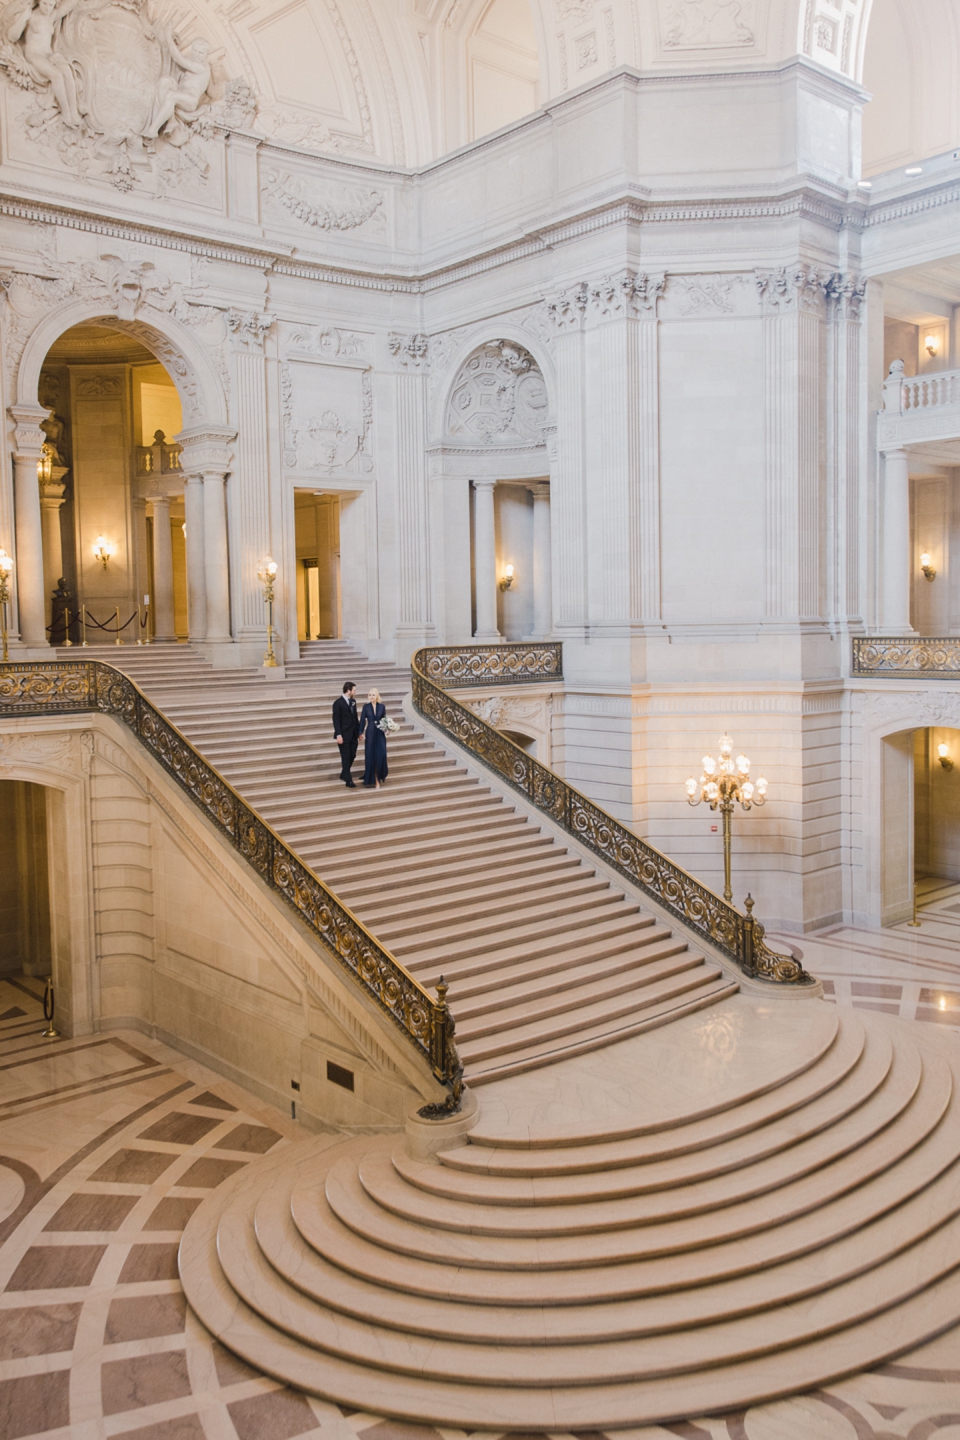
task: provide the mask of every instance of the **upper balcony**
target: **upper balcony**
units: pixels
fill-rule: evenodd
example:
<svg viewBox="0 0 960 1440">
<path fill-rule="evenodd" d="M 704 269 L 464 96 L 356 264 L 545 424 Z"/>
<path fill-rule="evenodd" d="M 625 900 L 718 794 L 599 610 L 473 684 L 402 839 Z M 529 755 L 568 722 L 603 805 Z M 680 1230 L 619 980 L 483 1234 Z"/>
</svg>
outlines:
<svg viewBox="0 0 960 1440">
<path fill-rule="evenodd" d="M 914 377 L 905 377 L 903 360 L 894 360 L 884 386 L 884 406 L 878 417 L 877 445 L 880 450 L 886 451 L 922 444 L 956 441 L 956 453 L 943 456 L 947 464 L 960 462 L 960 370 L 942 371 Z"/>
</svg>

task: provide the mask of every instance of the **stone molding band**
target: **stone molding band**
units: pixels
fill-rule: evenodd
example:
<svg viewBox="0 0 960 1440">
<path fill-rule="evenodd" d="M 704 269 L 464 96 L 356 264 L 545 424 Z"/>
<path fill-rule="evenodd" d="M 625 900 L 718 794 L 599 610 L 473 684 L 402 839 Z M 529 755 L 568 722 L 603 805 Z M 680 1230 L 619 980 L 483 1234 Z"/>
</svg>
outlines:
<svg viewBox="0 0 960 1440">
<path fill-rule="evenodd" d="M 124 724 L 263 880 L 295 911 L 298 917 L 397 1026 L 448 1092 L 447 1103 L 429 1108 L 439 1116 L 459 1109 L 462 1086 L 462 1069 L 453 1039 L 454 1025 L 445 997 L 445 985 L 436 1001 L 382 945 L 152 703 L 129 678 L 102 660 L 57 661 L 36 663 L 22 662 L 0 666 L 0 717 L 48 715 L 59 713 L 95 712 L 112 716 Z"/>
<path fill-rule="evenodd" d="M 905 678 L 920 673 L 928 678 L 960 679 L 960 637 L 853 637 L 852 674 L 858 676 Z"/>
<path fill-rule="evenodd" d="M 560 644 L 527 647 L 510 645 L 420 649 L 412 659 L 413 702 L 417 711 L 549 817 L 662 906 L 679 926 L 708 942 L 734 961 L 748 978 L 794 986 L 809 986 L 815 983 L 795 958 L 772 951 L 765 944 L 763 926 L 754 919 L 749 897 L 746 916 L 646 842 L 445 691 L 445 686 L 542 682 L 562 678 L 562 648 Z"/>
</svg>

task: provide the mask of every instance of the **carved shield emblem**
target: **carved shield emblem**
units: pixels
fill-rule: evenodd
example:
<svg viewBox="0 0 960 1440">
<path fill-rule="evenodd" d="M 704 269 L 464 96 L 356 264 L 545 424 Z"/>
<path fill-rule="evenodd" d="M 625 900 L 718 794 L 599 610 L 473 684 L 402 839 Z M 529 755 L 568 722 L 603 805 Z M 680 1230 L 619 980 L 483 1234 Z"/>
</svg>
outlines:
<svg viewBox="0 0 960 1440">
<path fill-rule="evenodd" d="M 117 143 L 142 134 L 151 119 L 156 99 L 157 85 L 165 65 L 163 52 L 146 20 L 136 9 L 120 4 L 109 4 L 93 10 L 76 9 L 66 17 L 58 50 L 70 60 L 79 79 L 78 90 L 81 110 L 86 114 L 90 128 Z"/>
</svg>

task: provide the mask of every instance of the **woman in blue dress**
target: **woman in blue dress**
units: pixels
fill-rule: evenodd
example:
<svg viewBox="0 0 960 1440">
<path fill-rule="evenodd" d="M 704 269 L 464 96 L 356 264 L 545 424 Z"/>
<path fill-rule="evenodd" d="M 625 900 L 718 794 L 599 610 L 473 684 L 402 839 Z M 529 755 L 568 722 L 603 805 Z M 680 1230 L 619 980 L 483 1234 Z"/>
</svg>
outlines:
<svg viewBox="0 0 960 1440">
<path fill-rule="evenodd" d="M 362 708 L 359 732 L 359 736 L 364 738 L 365 750 L 365 765 L 363 783 L 365 788 L 379 788 L 388 776 L 387 755 L 387 736 L 378 724 L 386 715 L 385 707 L 376 689 L 371 689 L 368 694 L 368 700 Z"/>
</svg>

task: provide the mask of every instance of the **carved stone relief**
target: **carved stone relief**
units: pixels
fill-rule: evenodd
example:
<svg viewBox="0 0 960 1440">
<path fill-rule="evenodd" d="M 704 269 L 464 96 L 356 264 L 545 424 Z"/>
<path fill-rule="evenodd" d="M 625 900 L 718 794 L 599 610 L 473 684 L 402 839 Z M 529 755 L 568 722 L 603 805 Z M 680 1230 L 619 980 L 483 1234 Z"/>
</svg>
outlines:
<svg viewBox="0 0 960 1440">
<path fill-rule="evenodd" d="M 548 396 L 542 376 L 533 357 L 519 345 L 508 341 L 496 341 L 482 346 L 470 356 L 461 368 L 454 382 L 447 408 L 445 430 L 449 438 L 463 442 L 488 444 L 501 443 L 542 443 L 542 428 L 548 417 Z"/>
<path fill-rule="evenodd" d="M 141 188 L 157 191 L 184 180 L 205 183 L 210 166 L 199 139 L 219 125 L 248 123 L 255 112 L 257 97 L 244 79 L 230 79 L 222 70 L 223 53 L 202 36 L 185 39 L 168 21 L 149 12 L 145 0 L 17 0 L 10 0 L 0 18 L 0 70 L 31 101 L 19 117 L 24 131 L 35 144 L 55 150 L 62 162 L 89 178 L 103 178 L 122 190 Z"/>
<path fill-rule="evenodd" d="M 83 377 L 78 380 L 76 388 L 77 395 L 84 398 L 117 397 L 123 394 L 123 385 L 119 376 L 96 375 L 91 377 Z"/>
<path fill-rule="evenodd" d="M 261 188 L 266 211 L 285 219 L 289 215 L 309 227 L 323 231 L 343 232 L 367 227 L 367 234 L 382 236 L 386 229 L 383 192 L 371 188 L 360 188 L 343 185 L 326 185 L 312 184 L 303 178 L 272 169 L 266 172 Z"/>
<path fill-rule="evenodd" d="M 36 765 L 53 766 L 62 764 L 71 758 L 74 737 L 70 734 L 50 735 L 27 734 L 0 736 L 0 768 L 5 770 L 18 765 Z"/>
<path fill-rule="evenodd" d="M 222 311 L 202 302 L 203 287 L 174 281 L 151 262 L 132 257 L 105 253 L 98 261 L 57 263 L 45 274 L 16 271 L 0 272 L 5 365 L 9 382 L 15 373 L 28 337 L 42 318 L 67 301 L 80 299 L 102 304 L 103 311 L 116 316 L 116 320 L 87 322 L 105 323 L 138 336 L 175 375 L 185 408 L 185 424 L 203 419 L 202 408 L 187 422 L 188 385 L 195 391 L 195 381 L 176 347 L 143 321 L 151 315 L 168 315 L 195 331 L 229 394 L 229 377 L 222 349 L 226 331 Z"/>
<path fill-rule="evenodd" d="M 329 328 L 302 326 L 293 330 L 285 340 L 285 351 L 331 358 L 366 360 L 370 359 L 372 336 L 343 330 L 335 327 Z"/>
<path fill-rule="evenodd" d="M 755 44 L 755 0 L 667 0 L 665 8 L 664 47 L 675 50 L 689 50 L 751 46 Z"/>
<path fill-rule="evenodd" d="M 395 357 L 402 368 L 419 368 L 426 365 L 430 351 L 430 338 L 424 334 L 405 335 L 396 333 L 390 333 L 387 341 L 389 352 Z"/>
<path fill-rule="evenodd" d="M 373 467 L 369 445 L 373 408 L 372 380 L 369 371 L 324 364 L 320 362 L 291 360 L 280 364 L 280 375 L 285 467 L 320 476 L 369 473 Z"/>
<path fill-rule="evenodd" d="M 226 323 L 233 339 L 235 349 L 242 352 L 253 352 L 262 353 L 264 340 L 275 322 L 275 317 L 267 312 L 230 310 L 226 316 Z"/>
</svg>

